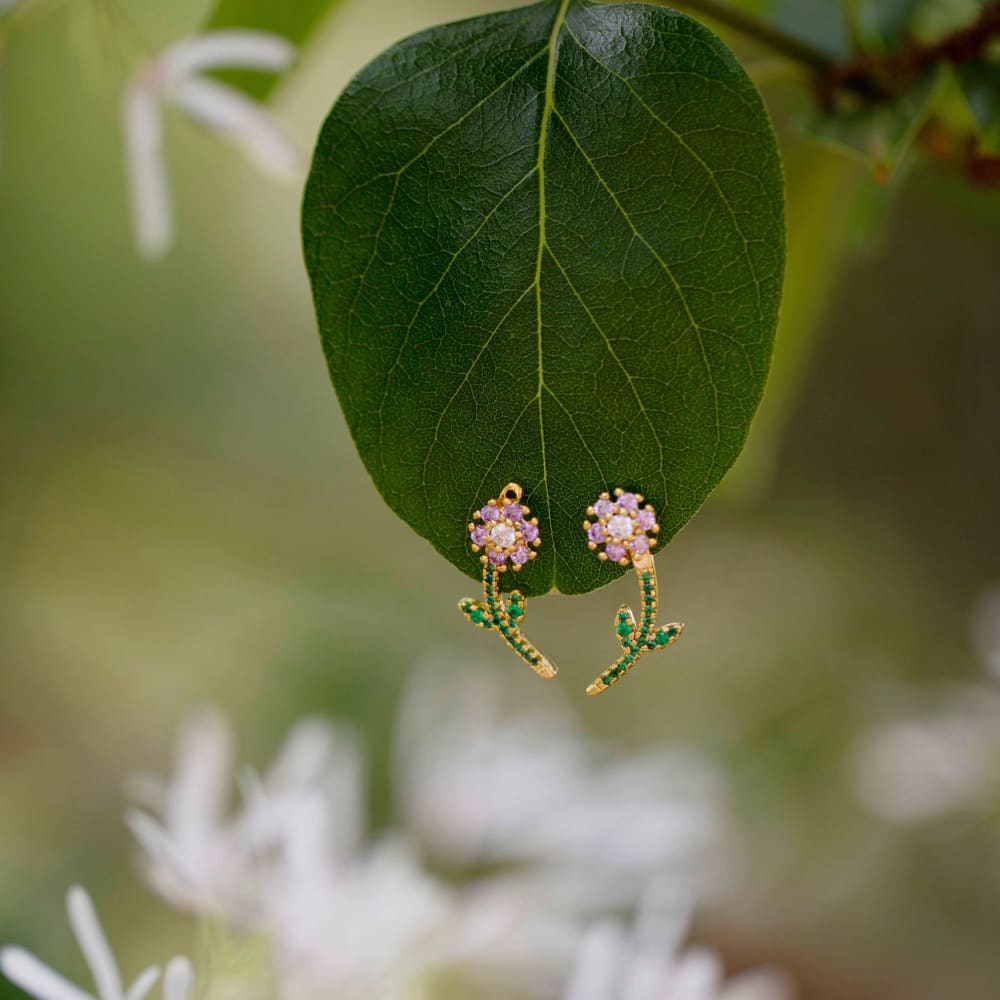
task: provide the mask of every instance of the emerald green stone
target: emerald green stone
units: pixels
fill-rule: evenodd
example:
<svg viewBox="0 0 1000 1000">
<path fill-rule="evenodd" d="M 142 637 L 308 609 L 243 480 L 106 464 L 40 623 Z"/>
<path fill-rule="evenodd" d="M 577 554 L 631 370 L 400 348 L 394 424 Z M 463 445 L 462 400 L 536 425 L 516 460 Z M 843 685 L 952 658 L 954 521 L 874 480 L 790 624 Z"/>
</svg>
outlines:
<svg viewBox="0 0 1000 1000">
<path fill-rule="evenodd" d="M 468 613 L 471 621 L 477 624 L 482 624 L 486 619 L 486 614 L 481 608 L 473 608 Z"/>
<path fill-rule="evenodd" d="M 660 646 L 664 646 L 668 644 L 673 636 L 672 630 L 658 632 L 655 639 L 656 645 Z"/>
<path fill-rule="evenodd" d="M 631 624 L 627 620 L 621 622 L 616 629 L 617 634 L 623 637 L 630 635 L 632 628 Z"/>
</svg>

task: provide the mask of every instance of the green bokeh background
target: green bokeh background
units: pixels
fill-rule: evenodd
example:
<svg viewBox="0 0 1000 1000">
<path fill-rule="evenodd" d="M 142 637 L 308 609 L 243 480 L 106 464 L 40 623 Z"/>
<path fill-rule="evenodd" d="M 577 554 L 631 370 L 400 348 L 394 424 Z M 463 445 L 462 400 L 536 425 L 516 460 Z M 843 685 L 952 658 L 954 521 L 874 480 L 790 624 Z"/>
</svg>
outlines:
<svg viewBox="0 0 1000 1000">
<path fill-rule="evenodd" d="M 179 234 L 173 254 L 155 266 L 137 259 L 129 238 L 118 113 L 122 82 L 141 57 L 203 22 L 207 3 L 44 3 L 4 39 L 0 184 L 0 940 L 26 944 L 71 974 L 81 969 L 61 913 L 64 888 L 79 880 L 92 891 L 129 971 L 191 941 L 192 931 L 141 887 L 121 818 L 121 780 L 136 768 L 164 769 L 173 728 L 190 706 L 214 701 L 237 720 L 244 757 L 262 763 L 295 717 L 317 710 L 351 721 L 364 732 L 373 766 L 372 816 L 387 822 L 391 723 L 400 690 L 417 662 L 484 662 L 504 677 L 518 667 L 454 610 L 468 583 L 384 508 L 355 455 L 326 376 L 298 246 L 299 183 L 281 186 L 256 174 L 236 153 L 173 116 L 166 136 Z M 729 877 L 722 898 L 699 915 L 695 936 L 719 948 L 732 967 L 776 961 L 796 974 L 808 998 L 995 998 L 1000 977 L 1000 806 L 907 832 L 891 830 L 862 812 L 849 787 L 850 754 L 860 731 L 901 709 L 903 685 L 917 685 L 932 703 L 945 684 L 982 677 L 969 635 L 970 608 L 982 589 L 1000 578 L 1000 336 L 1000 200 L 926 165 L 889 191 L 879 191 L 862 168 L 805 142 L 790 125 L 803 101 L 793 86 L 767 85 L 764 92 L 780 128 L 789 186 L 789 283 L 773 378 L 747 452 L 716 497 L 658 559 L 665 614 L 689 625 L 682 642 L 602 699 L 584 699 L 582 690 L 614 650 L 611 623 L 619 603 L 633 599 L 631 580 L 581 598 L 548 597 L 532 605 L 532 638 L 560 663 L 562 687 L 588 729 L 620 750 L 665 741 L 698 747 L 722 764 L 749 864 Z M 305 150 L 348 76 L 383 47 L 414 29 L 495 6 L 481 0 L 347 0 L 326 24 L 272 104 Z"/>
</svg>

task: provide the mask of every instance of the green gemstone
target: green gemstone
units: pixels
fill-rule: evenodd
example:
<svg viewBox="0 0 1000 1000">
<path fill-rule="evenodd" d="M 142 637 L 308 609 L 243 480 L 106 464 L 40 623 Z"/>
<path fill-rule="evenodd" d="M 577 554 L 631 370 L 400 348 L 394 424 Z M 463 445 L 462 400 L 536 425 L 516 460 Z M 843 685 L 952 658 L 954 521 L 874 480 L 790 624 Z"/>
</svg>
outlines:
<svg viewBox="0 0 1000 1000">
<path fill-rule="evenodd" d="M 521 618 L 525 613 L 524 609 L 518 605 L 512 605 L 509 610 L 509 613 L 512 618 L 517 619 Z"/>
<path fill-rule="evenodd" d="M 673 637 L 673 634 L 671 630 L 668 630 L 657 633 L 655 641 L 658 646 L 664 646 L 668 644 Z"/>
<path fill-rule="evenodd" d="M 480 608 L 474 608 L 468 612 L 471 621 L 477 624 L 482 624 L 486 619 L 486 613 Z"/>
<path fill-rule="evenodd" d="M 617 634 L 623 637 L 630 635 L 632 628 L 631 624 L 627 621 L 623 621 L 617 626 L 616 630 Z"/>
</svg>

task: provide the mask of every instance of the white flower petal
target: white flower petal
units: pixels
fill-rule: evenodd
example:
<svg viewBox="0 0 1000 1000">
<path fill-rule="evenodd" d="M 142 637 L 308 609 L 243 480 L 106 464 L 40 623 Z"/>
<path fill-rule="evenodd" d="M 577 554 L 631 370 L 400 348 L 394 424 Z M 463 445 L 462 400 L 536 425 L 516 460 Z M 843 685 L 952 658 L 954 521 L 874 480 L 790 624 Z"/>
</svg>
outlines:
<svg viewBox="0 0 1000 1000">
<path fill-rule="evenodd" d="M 145 853 L 151 866 L 166 868 L 179 877 L 190 880 L 192 876 L 188 869 L 184 855 L 161 824 L 140 810 L 127 810 L 125 814 L 125 823 Z"/>
<path fill-rule="evenodd" d="M 212 709 L 202 709 L 185 720 L 176 744 L 174 777 L 170 784 L 165 819 L 167 828 L 184 853 L 197 852 L 208 834 L 217 828 L 224 819 L 229 802 L 234 752 L 232 733 L 226 720 Z"/>
<path fill-rule="evenodd" d="M 128 990 L 126 996 L 126 1000 L 142 1000 L 149 992 L 160 976 L 160 967 L 152 966 L 143 971 Z"/>
<path fill-rule="evenodd" d="M 291 787 L 298 788 L 317 784 L 323 777 L 340 748 L 337 743 L 339 735 L 327 721 L 318 717 L 308 717 L 297 722 L 287 736 L 266 775 L 265 782 L 269 789 L 276 791 Z"/>
<path fill-rule="evenodd" d="M 716 953 L 702 946 L 690 949 L 681 956 L 674 967 L 669 979 L 669 989 L 666 994 L 669 1000 L 713 1000 L 722 983 L 723 977 L 723 969 L 721 961 Z"/>
<path fill-rule="evenodd" d="M 71 925 L 87 964 L 91 971 L 98 995 L 103 1000 L 121 1000 L 123 993 L 121 975 L 90 898 L 81 886 L 73 886 L 67 893 L 67 909 Z"/>
<path fill-rule="evenodd" d="M 168 96 L 179 107 L 202 124 L 227 136 L 263 169 L 279 176 L 293 175 L 299 169 L 300 157 L 296 147 L 266 111 L 235 88 L 203 78 L 182 79 L 170 88 Z"/>
<path fill-rule="evenodd" d="M 161 257 L 171 245 L 173 234 L 169 188 L 162 148 L 162 125 L 157 98 L 142 81 L 129 85 L 124 98 L 123 111 L 123 128 L 126 172 L 136 244 L 142 255 L 150 259 Z"/>
<path fill-rule="evenodd" d="M 331 869 L 333 860 L 331 853 L 332 844 L 331 831 L 333 821 L 329 803 L 317 792 L 300 795 L 297 800 L 288 805 L 284 834 L 284 843 L 286 874 L 293 881 L 308 882 L 310 876 Z"/>
<path fill-rule="evenodd" d="M 669 876 L 665 875 L 654 879 L 642 894 L 635 920 L 634 936 L 638 946 L 647 950 L 673 955 L 679 951 L 691 922 L 693 890 L 684 877 L 672 872 Z"/>
<path fill-rule="evenodd" d="M 164 976 L 163 985 L 163 1000 L 190 1000 L 193 987 L 194 974 L 192 966 L 189 960 L 182 956 L 177 956 L 168 963 Z"/>
<path fill-rule="evenodd" d="M 794 988 L 788 975 L 777 970 L 767 969 L 756 969 L 741 974 L 731 979 L 725 986 L 719 995 L 718 1000 L 791 1000 L 794 994 Z"/>
<path fill-rule="evenodd" d="M 272 901 L 279 969 L 307 996 L 333 995 L 390 997 L 398 986 L 402 995 L 411 995 L 402 986 L 420 981 L 437 961 L 440 953 L 435 941 L 448 935 L 455 912 L 455 895 L 420 868 L 404 844 L 392 841 L 382 844 L 341 871 L 302 871 L 301 877 L 289 879 Z"/>
<path fill-rule="evenodd" d="M 212 69 L 241 68 L 277 72 L 287 69 L 295 61 L 296 48 L 283 37 L 269 32 L 238 29 L 227 29 L 208 32 L 177 41 L 164 50 L 156 61 L 166 76 L 173 81 Z"/>
<path fill-rule="evenodd" d="M 625 969 L 625 931 L 618 923 L 608 923 L 595 925 L 584 935 L 576 967 L 565 995 L 565 1000 L 618 1000 L 619 988 Z"/>
<path fill-rule="evenodd" d="M 251 771 L 244 772 L 239 783 L 245 807 L 235 826 L 239 836 L 246 839 L 260 851 L 286 836 L 285 832 L 294 821 L 292 817 L 304 800 L 320 794 L 328 804 L 329 817 L 323 835 L 328 841 L 325 857 L 346 858 L 356 852 L 362 840 L 365 823 L 365 779 L 363 758 L 355 735 L 319 719 L 305 719 L 294 727 L 262 781 Z"/>
<path fill-rule="evenodd" d="M 624 986 L 615 994 L 615 1000 L 674 1000 L 674 993 L 665 991 L 670 975 L 674 955 L 666 948 L 646 949 L 636 948 L 627 960 L 627 970 L 624 980 Z"/>
<path fill-rule="evenodd" d="M 0 950 L 0 972 L 16 985 L 38 1000 L 94 1000 L 91 996 L 45 965 L 29 952 L 19 947 L 6 947 Z"/>
</svg>

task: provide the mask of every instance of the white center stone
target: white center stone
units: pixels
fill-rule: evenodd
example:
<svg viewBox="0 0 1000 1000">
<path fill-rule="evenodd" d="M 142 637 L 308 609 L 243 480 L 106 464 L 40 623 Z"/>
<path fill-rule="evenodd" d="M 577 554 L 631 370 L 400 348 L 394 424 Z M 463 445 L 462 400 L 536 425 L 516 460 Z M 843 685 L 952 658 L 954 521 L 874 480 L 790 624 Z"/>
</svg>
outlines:
<svg viewBox="0 0 1000 1000">
<path fill-rule="evenodd" d="M 619 514 L 610 518 L 607 524 L 608 531 L 615 540 L 624 540 L 632 537 L 634 531 L 632 518 L 626 515 Z"/>
<path fill-rule="evenodd" d="M 498 546 L 504 548 L 510 548 L 514 543 L 516 539 L 516 533 L 514 528 L 508 524 L 498 523 L 491 529 L 490 536 L 493 542 Z"/>
</svg>

